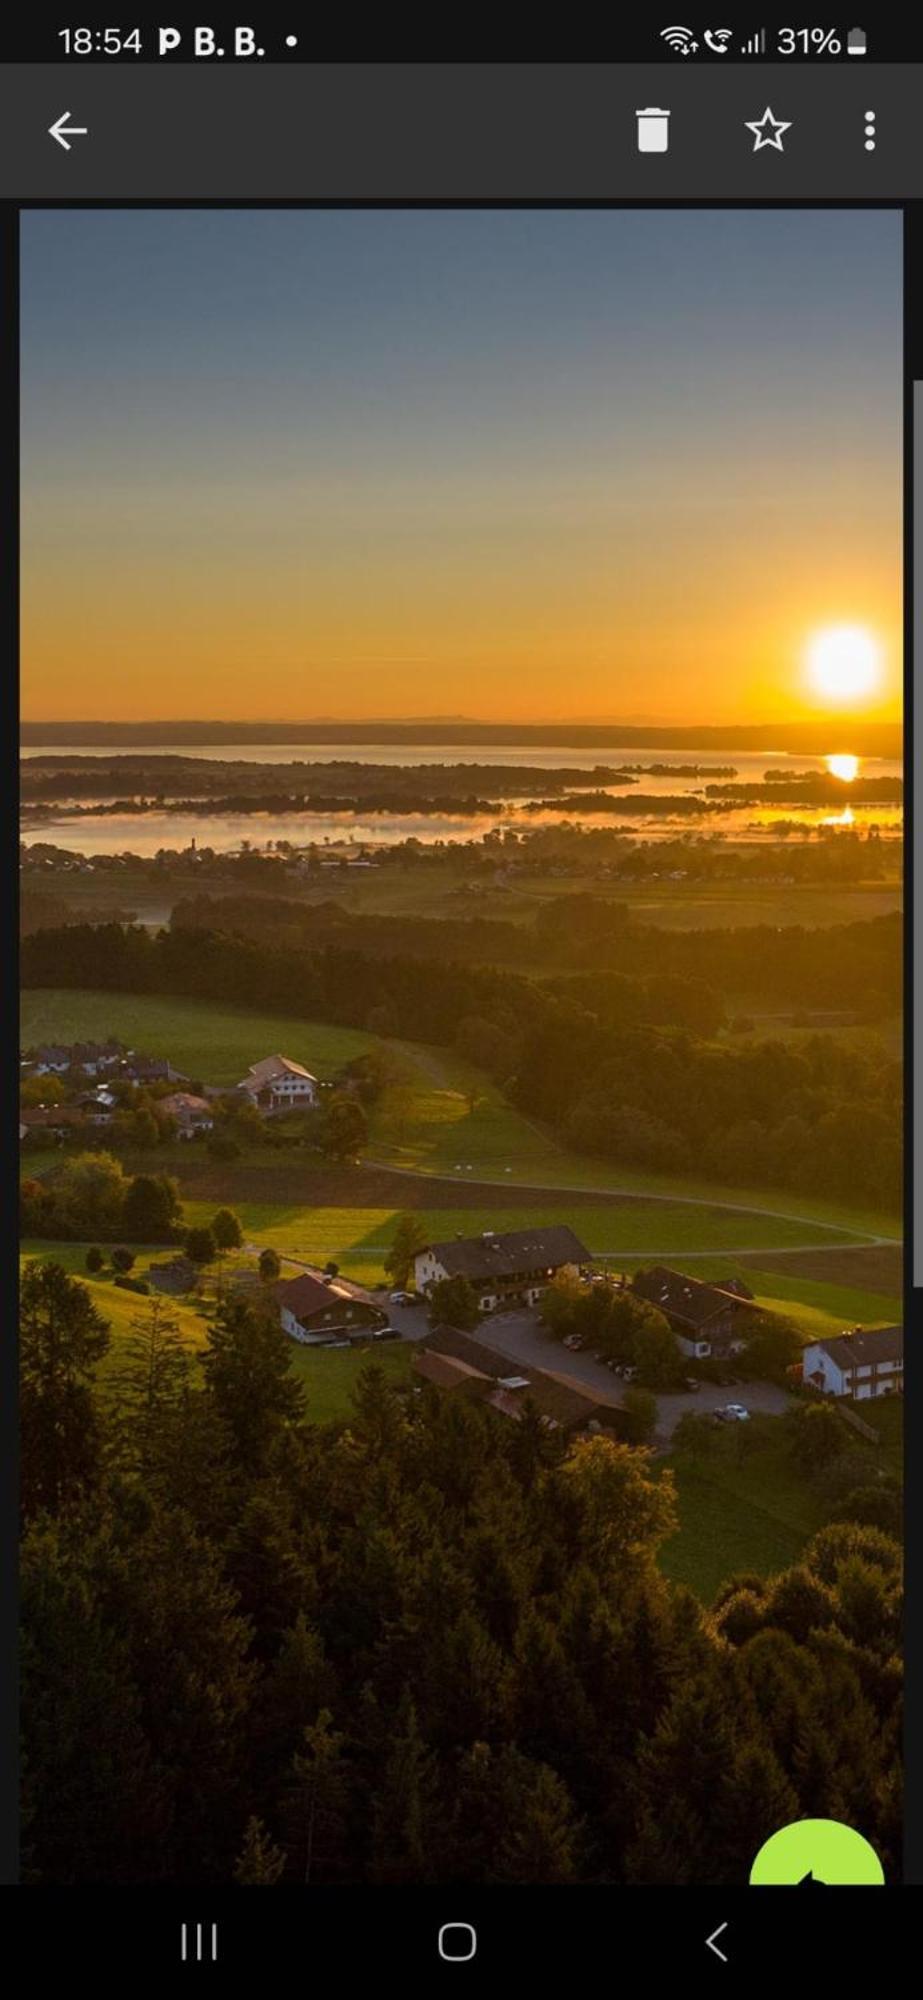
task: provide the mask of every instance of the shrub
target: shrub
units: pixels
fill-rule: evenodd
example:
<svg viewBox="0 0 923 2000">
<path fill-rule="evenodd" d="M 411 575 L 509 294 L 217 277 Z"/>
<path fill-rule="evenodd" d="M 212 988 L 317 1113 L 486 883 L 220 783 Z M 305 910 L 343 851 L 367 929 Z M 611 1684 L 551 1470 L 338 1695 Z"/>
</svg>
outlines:
<svg viewBox="0 0 923 2000">
<path fill-rule="evenodd" d="M 140 1295 L 148 1295 L 150 1291 L 150 1284 L 145 1280 L 132 1277 L 123 1272 L 116 1272 L 114 1279 L 114 1285 Z"/>
<path fill-rule="evenodd" d="M 103 1253 L 99 1246 L 93 1245 L 86 1251 L 85 1266 L 90 1273 L 97 1273 L 103 1268 L 105 1260 Z"/>
</svg>

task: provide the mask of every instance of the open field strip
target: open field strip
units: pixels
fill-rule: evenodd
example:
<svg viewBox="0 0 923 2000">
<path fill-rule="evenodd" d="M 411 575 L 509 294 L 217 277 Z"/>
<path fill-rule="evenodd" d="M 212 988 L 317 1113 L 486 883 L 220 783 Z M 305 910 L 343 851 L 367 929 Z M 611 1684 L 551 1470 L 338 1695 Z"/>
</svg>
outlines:
<svg viewBox="0 0 923 2000">
<path fill-rule="evenodd" d="M 801 1220 L 814 1229 L 829 1229 L 836 1238 L 897 1243 L 901 1234 L 897 1218 L 792 1193 L 720 1187 L 693 1177 L 665 1177 L 573 1155 L 507 1103 L 493 1083 L 451 1050 L 377 1038 L 361 1031 L 200 1001 L 99 992 L 37 989 L 23 994 L 22 1035 L 24 1047 L 43 1039 L 103 1038 L 109 1033 L 150 1053 L 165 1054 L 192 1078 L 223 1087 L 240 1080 L 251 1062 L 278 1050 L 327 1079 L 350 1058 L 378 1046 L 396 1066 L 396 1079 L 372 1114 L 368 1161 L 407 1176 L 474 1176 L 483 1187 L 510 1185 L 550 1192 L 632 1198 L 771 1217 L 785 1224 Z"/>
</svg>

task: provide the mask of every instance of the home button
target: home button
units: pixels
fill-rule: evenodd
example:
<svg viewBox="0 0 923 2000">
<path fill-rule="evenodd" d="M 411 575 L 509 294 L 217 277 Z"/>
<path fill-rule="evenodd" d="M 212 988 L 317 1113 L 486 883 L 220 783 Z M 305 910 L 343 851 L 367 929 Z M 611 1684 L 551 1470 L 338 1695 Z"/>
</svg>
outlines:
<svg viewBox="0 0 923 2000">
<path fill-rule="evenodd" d="M 454 1922 L 441 1925 L 438 1936 L 438 1948 L 440 1957 L 447 1962 L 469 1962 L 475 1957 L 477 1946 L 477 1938 L 475 1928 L 469 1923 Z"/>
</svg>

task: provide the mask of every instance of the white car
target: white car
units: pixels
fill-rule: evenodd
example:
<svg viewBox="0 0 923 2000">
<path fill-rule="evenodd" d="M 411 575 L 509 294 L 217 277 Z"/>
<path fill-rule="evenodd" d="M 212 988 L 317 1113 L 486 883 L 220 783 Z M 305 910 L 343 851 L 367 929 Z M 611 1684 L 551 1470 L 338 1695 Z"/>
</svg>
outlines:
<svg viewBox="0 0 923 2000">
<path fill-rule="evenodd" d="M 391 1293 L 389 1303 L 400 1306 L 408 1306 L 414 1303 L 414 1296 L 405 1290 L 398 1290 Z"/>
<path fill-rule="evenodd" d="M 715 1414 L 725 1421 L 736 1422 L 748 1421 L 751 1417 L 748 1409 L 742 1405 L 731 1403 L 716 1410 Z"/>
</svg>

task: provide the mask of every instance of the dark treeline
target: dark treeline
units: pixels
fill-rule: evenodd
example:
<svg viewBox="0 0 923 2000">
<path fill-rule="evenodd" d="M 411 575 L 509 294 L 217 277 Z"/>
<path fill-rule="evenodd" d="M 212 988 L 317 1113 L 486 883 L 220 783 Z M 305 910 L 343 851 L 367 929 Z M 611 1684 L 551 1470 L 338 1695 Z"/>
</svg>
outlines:
<svg viewBox="0 0 923 2000">
<path fill-rule="evenodd" d="M 281 792 L 277 788 L 255 795 L 248 791 L 210 796 L 170 797 L 166 800 L 144 794 L 101 800 L 96 795 L 88 806 L 60 807 L 56 818 L 68 818 L 142 815 L 154 810 L 183 818 L 255 813 L 284 815 L 300 813 L 334 814 L 363 812 L 397 815 L 453 814 L 458 815 L 499 814 L 503 809 L 502 801 L 459 792 L 408 794 L 385 786 L 368 793 Z"/>
<path fill-rule="evenodd" d="M 600 813 L 644 817 L 704 817 L 724 810 L 719 802 L 685 794 L 674 795 L 635 793 L 625 796 L 613 796 L 604 791 L 570 793 L 561 798 L 540 798 L 527 801 L 522 809 L 526 813 L 553 810 L 569 813 Z"/>
<path fill-rule="evenodd" d="M 479 916 L 399 920 L 391 916 L 357 915 L 334 901 L 308 905 L 291 899 L 260 896 L 212 897 L 206 894 L 180 899 L 170 918 L 174 929 L 221 931 L 258 942 L 316 949 L 331 944 L 391 958 L 403 946 L 416 957 L 535 970 L 610 972 L 643 979 L 665 974 L 707 985 L 728 1004 L 747 994 L 759 997 L 762 1009 L 774 1003 L 860 1009 L 871 1017 L 900 1008 L 902 988 L 902 920 L 899 913 L 822 928 L 761 925 L 691 931 L 673 930 L 631 922 L 628 905 L 585 894 L 558 897 L 539 905 L 532 925 Z"/>
<path fill-rule="evenodd" d="M 903 780 L 898 776 L 844 780 L 832 774 L 816 773 L 792 779 L 780 775 L 764 781 L 710 784 L 705 787 L 706 796 L 712 800 L 722 801 L 730 806 L 743 804 L 840 805 L 858 805 L 874 803 L 900 804 L 903 798 Z"/>
<path fill-rule="evenodd" d="M 38 932 L 22 942 L 23 985 L 90 988 L 202 998 L 361 1027 L 383 1035 L 458 1046 L 492 1073 L 526 1114 L 546 1121 L 574 1147 L 597 1156 L 659 1171 L 706 1172 L 724 1185 L 765 1183 L 892 1205 L 901 1193 L 902 1070 L 875 1046 L 853 1048 L 816 1034 L 796 1047 L 776 1040 L 722 1044 L 700 1038 L 713 988 L 697 979 L 701 960 L 688 953 L 677 978 L 668 947 L 689 947 L 695 934 L 655 932 L 640 994 L 628 996 L 617 980 L 549 985 L 484 966 L 412 956 L 370 957 L 343 948 L 295 949 L 185 926 L 157 934 L 113 925 Z M 817 933 L 796 932 L 793 949 L 819 941 L 826 972 L 866 949 L 883 993 L 882 946 L 888 938 L 897 957 L 901 922 L 884 918 Z M 752 981 L 754 932 L 704 934 L 709 972 L 720 966 L 721 938 L 740 939 Z M 599 907 L 590 899 L 572 898 L 567 933 L 583 938 Z M 768 931 L 768 975 L 786 937 Z M 656 1010 L 647 1025 L 632 1022 L 630 1005 Z M 839 1006 L 856 985 L 842 982 L 832 988 Z M 759 982 L 765 995 L 773 985 L 758 964 Z M 558 907 L 550 903 L 541 914 L 547 926 Z M 880 946 L 870 957 L 868 933 Z M 625 924 L 626 959 L 632 927 Z"/>
<path fill-rule="evenodd" d="M 393 796 L 404 810 L 421 795 L 464 798 L 479 790 L 510 797 L 526 795 L 538 788 L 557 794 L 591 779 L 600 784 L 633 784 L 644 767 L 597 765 L 589 772 L 577 767 L 546 768 L 539 766 L 466 763 L 399 766 L 343 760 L 320 763 L 274 763 L 137 755 L 109 759 L 57 756 L 24 762 L 21 768 L 21 797 L 33 800 L 144 794 L 171 800 L 194 782 L 195 796 L 228 795 L 245 799 L 244 809 L 251 809 L 258 797 L 267 810 L 271 799 L 307 795 L 327 804 L 341 793 L 365 804 L 377 794 Z M 695 767 L 680 767 L 677 775 L 699 775 Z M 701 775 L 722 776 L 722 766 L 713 766 Z M 666 767 L 651 766 L 651 772 L 660 775 Z"/>
<path fill-rule="evenodd" d="M 21 1319 L 24 1544 L 21 1563 L 25 1881 L 31 1884 L 134 1883 L 741 1883 L 768 1832 L 803 1815 L 860 1825 L 893 1877 L 900 1868 L 900 1546 L 879 1528 L 842 1520 L 815 1534 L 798 1565 L 772 1578 L 730 1577 L 710 1613 L 657 1572 L 656 1551 L 676 1525 L 672 1478 L 653 1478 L 647 1453 L 598 1436 L 568 1446 L 527 1408 L 518 1424 L 433 1390 L 403 1395 L 372 1365 L 360 1377 L 347 1425 L 313 1426 L 276 1320 L 240 1302 L 219 1308 L 200 1368 L 183 1349 L 161 1305 L 139 1308 L 135 1333 L 110 1360 L 104 1399 L 95 1384 L 109 1335 L 85 1288 L 56 1266 L 26 1270 Z"/>
</svg>

